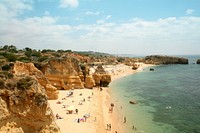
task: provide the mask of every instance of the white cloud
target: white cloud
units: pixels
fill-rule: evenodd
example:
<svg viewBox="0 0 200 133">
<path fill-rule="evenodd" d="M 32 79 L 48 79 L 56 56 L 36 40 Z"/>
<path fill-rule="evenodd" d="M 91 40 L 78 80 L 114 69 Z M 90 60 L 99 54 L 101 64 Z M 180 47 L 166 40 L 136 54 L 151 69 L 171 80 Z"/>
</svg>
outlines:
<svg viewBox="0 0 200 133">
<path fill-rule="evenodd" d="M 111 18 L 113 16 L 111 15 L 107 15 L 105 19 L 107 20 Z"/>
<path fill-rule="evenodd" d="M 100 12 L 96 12 L 88 11 L 84 13 L 87 15 L 95 16 L 100 15 Z"/>
<path fill-rule="evenodd" d="M 31 1 L 17 0 L 1 0 L 0 5 L 0 15 L 5 18 L 15 17 L 21 14 L 25 11 L 28 10 L 32 10 L 32 3 Z"/>
<path fill-rule="evenodd" d="M 196 11 L 192 9 L 187 9 L 186 11 L 186 15 L 190 15 L 194 13 L 192 12 Z"/>
<path fill-rule="evenodd" d="M 156 21 L 147 21 L 139 19 L 136 19 L 122 23 L 113 23 L 99 22 L 98 24 L 82 25 L 71 26 L 67 25 L 60 25 L 56 24 L 57 19 L 55 18 L 49 17 L 38 17 L 30 18 L 23 20 L 12 19 L 6 23 L 0 23 L 2 26 L 0 33 L 0 39 L 2 43 L 15 45 L 21 48 L 28 47 L 40 49 L 50 48 L 53 49 L 62 49 L 83 50 L 87 50 L 102 51 L 112 53 L 120 53 L 151 54 L 155 53 L 168 54 L 189 54 L 189 49 L 194 47 L 193 52 L 197 52 L 200 48 L 199 44 L 200 42 L 199 36 L 200 34 L 200 18 L 196 17 L 186 17 L 178 18 L 172 17 L 170 18 L 160 19 Z"/>
<path fill-rule="evenodd" d="M 96 22 L 97 24 L 101 24 L 105 23 L 105 20 L 97 20 Z"/>
<path fill-rule="evenodd" d="M 28 18 L 23 21 L 24 22 L 28 24 L 32 23 L 36 25 L 38 24 L 39 25 L 50 25 L 55 24 L 56 20 L 56 18 L 46 16 L 44 17 L 36 17 Z"/>
<path fill-rule="evenodd" d="M 66 8 L 70 7 L 74 8 L 78 7 L 79 3 L 79 0 L 60 0 L 60 5 L 58 6 L 62 8 Z"/>
</svg>

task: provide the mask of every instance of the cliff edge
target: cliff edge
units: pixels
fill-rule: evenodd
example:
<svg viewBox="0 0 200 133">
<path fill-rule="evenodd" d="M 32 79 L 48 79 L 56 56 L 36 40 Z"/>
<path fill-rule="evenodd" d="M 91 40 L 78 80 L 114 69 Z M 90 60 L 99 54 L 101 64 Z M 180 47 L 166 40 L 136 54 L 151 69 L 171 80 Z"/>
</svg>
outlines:
<svg viewBox="0 0 200 133">
<path fill-rule="evenodd" d="M 37 79 L 33 76 L 17 76 L 10 73 L 5 72 L 1 72 L 0 75 L 0 132 L 13 133 L 11 132 L 24 133 L 49 133 L 51 132 L 56 133 L 60 133 L 60 130 L 54 121 L 54 117 L 52 111 L 49 106 L 47 99 L 47 96 L 45 92 L 45 89 L 39 84 Z"/>
<path fill-rule="evenodd" d="M 47 95 L 49 100 L 53 100 L 58 99 L 58 93 L 59 93 L 56 87 L 54 87 L 42 72 L 35 67 L 33 63 L 25 63 L 17 61 L 14 65 L 13 70 L 14 74 L 18 76 L 35 76 L 40 84 L 41 85 L 45 88 Z"/>
</svg>

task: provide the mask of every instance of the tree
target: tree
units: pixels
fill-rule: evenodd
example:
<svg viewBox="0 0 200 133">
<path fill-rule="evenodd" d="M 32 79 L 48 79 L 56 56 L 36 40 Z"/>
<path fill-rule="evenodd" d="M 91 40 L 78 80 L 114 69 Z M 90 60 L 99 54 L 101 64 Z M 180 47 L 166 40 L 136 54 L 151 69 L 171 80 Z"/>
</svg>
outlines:
<svg viewBox="0 0 200 133">
<path fill-rule="evenodd" d="M 16 46 L 12 45 L 4 45 L 2 49 L 7 52 L 16 53 L 17 53 L 17 49 Z"/>
<path fill-rule="evenodd" d="M 4 57 L 10 62 L 15 62 L 17 60 L 16 56 L 12 53 L 6 53 Z"/>
</svg>

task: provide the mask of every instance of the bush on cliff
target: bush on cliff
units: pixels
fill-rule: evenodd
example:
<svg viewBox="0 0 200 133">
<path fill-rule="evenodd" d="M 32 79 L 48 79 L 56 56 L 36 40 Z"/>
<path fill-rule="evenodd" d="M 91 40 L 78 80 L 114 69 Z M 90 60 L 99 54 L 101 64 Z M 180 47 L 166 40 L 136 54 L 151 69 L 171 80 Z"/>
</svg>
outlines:
<svg viewBox="0 0 200 133">
<path fill-rule="evenodd" d="M 27 76 L 28 77 L 21 78 L 17 83 L 17 88 L 21 90 L 25 90 L 30 89 L 30 87 L 33 83 L 33 79 L 32 78 Z"/>
</svg>

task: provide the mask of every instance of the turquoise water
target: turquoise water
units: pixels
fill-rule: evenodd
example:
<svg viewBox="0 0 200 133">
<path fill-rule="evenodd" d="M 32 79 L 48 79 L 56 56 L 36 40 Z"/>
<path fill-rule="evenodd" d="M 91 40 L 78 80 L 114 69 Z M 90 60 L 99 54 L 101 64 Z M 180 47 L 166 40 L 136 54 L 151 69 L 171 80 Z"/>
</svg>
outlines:
<svg viewBox="0 0 200 133">
<path fill-rule="evenodd" d="M 127 117 L 127 122 L 124 124 L 126 128 L 126 133 L 179 133 L 200 133 L 200 65 L 194 64 L 192 62 L 196 62 L 197 56 L 190 56 L 190 65 L 172 65 L 154 66 L 155 72 L 150 72 L 148 67 L 142 72 L 137 73 L 115 81 L 110 85 L 112 89 L 111 92 L 113 102 L 115 102 L 117 106 L 122 106 L 122 111 L 123 115 Z M 129 104 L 129 101 L 134 99 L 139 103 L 135 105 Z M 133 130 L 132 128 L 133 124 L 138 130 Z"/>
</svg>

